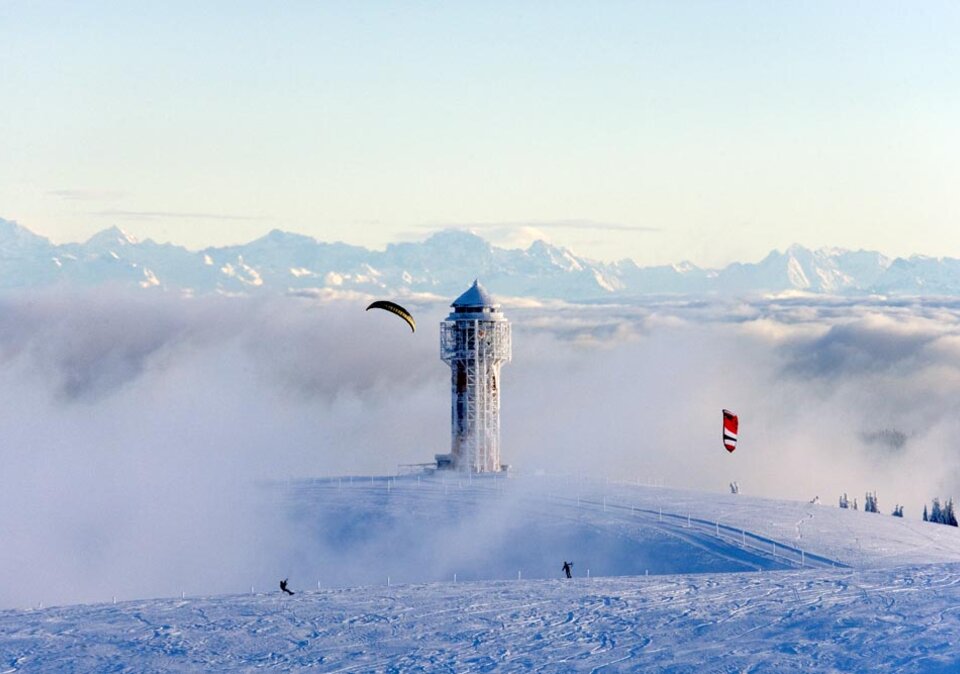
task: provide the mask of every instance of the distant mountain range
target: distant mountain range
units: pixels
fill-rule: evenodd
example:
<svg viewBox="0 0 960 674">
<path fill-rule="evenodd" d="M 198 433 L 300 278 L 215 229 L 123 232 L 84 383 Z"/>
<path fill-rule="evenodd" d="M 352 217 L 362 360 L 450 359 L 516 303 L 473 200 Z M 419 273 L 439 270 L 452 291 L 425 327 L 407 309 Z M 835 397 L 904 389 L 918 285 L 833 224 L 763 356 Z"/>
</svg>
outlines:
<svg viewBox="0 0 960 674">
<path fill-rule="evenodd" d="M 648 295 L 770 294 L 791 291 L 843 295 L 960 295 L 960 259 L 927 257 L 889 258 L 877 252 L 824 249 L 813 251 L 794 244 L 784 252 L 774 251 L 757 263 L 734 263 L 722 269 L 706 269 L 687 263 L 642 268 L 629 259 L 607 264 L 577 256 L 567 249 L 538 240 L 525 249 L 502 249 L 465 230 L 443 230 L 420 242 L 389 244 L 383 252 L 341 243 L 325 243 L 306 236 L 276 230 L 247 244 L 192 251 L 177 245 L 136 240 L 115 227 L 100 232 L 86 242 L 57 245 L 14 222 L 0 219 L 0 289 L 111 285 L 164 289 L 197 294 L 216 293 L 232 294 L 317 292 L 324 289 L 400 296 L 423 293 L 453 298 L 478 276 L 495 295 L 576 300 L 596 300 Z"/>
</svg>

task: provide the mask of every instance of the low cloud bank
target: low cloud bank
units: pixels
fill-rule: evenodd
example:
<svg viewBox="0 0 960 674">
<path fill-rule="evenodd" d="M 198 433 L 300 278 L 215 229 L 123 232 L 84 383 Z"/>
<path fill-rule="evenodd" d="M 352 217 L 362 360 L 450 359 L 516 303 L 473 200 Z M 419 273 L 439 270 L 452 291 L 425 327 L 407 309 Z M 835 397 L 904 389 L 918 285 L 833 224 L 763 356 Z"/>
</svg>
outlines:
<svg viewBox="0 0 960 674">
<path fill-rule="evenodd" d="M 307 476 L 393 474 L 398 464 L 426 461 L 449 446 L 449 372 L 438 356 L 436 324 L 449 311 L 444 305 L 417 305 L 418 333 L 387 312 L 364 312 L 362 303 L 304 298 L 183 298 L 101 293 L 14 295 L 0 301 L 0 455 L 7 484 L 0 494 L 0 607 L 190 593 L 234 592 L 273 581 L 294 527 L 256 485 Z M 704 302 L 598 307 L 557 304 L 505 308 L 514 325 L 514 361 L 503 369 L 503 459 L 521 471 L 580 473 L 718 491 L 736 479 L 749 494 L 833 501 L 844 491 L 861 499 L 864 491 L 877 489 L 884 513 L 899 501 L 914 518 L 931 496 L 960 495 L 960 456 L 955 449 L 960 388 L 960 305 L 948 302 L 923 304 L 792 299 L 734 303 Z M 725 452 L 720 441 L 720 411 L 725 406 L 741 414 L 741 441 L 735 454 Z"/>
</svg>

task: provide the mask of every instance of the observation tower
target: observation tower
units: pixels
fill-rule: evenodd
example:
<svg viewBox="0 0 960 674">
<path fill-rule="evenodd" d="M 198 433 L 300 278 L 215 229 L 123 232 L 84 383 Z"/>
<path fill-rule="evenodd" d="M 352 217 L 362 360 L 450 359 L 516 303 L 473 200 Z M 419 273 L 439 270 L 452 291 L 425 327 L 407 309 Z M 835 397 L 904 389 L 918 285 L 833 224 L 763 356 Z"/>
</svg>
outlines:
<svg viewBox="0 0 960 674">
<path fill-rule="evenodd" d="M 452 303 L 453 311 L 441 325 L 441 359 L 451 367 L 451 414 L 452 426 L 450 454 L 436 456 L 438 468 L 450 468 L 475 473 L 498 472 L 506 468 L 501 462 L 500 443 L 500 365 L 511 360 L 511 334 L 510 325 L 491 295 L 475 280 L 473 285 Z"/>
</svg>

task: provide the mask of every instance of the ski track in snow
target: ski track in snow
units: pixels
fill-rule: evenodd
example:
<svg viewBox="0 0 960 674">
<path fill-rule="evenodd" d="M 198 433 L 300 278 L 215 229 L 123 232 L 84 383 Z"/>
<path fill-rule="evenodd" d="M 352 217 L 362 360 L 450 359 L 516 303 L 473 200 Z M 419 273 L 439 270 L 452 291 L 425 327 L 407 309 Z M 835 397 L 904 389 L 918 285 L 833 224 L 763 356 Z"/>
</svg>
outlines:
<svg viewBox="0 0 960 674">
<path fill-rule="evenodd" d="M 589 578 L 426 583 L 356 587 L 307 592 L 143 600 L 108 604 L 0 612 L 0 672 L 93 671 L 123 672 L 297 670 L 324 672 L 745 672 L 958 672 L 960 665 L 960 534 L 956 529 L 824 506 L 569 480 L 460 481 L 455 485 L 408 479 L 385 483 L 319 481 L 294 484 L 283 496 L 292 503 L 316 508 L 337 499 L 408 512 L 428 512 L 434 504 L 455 499 L 461 507 L 479 507 L 488 499 L 514 497 L 511 507 L 524 517 L 545 517 L 605 528 L 619 535 L 653 529 L 741 572 Z"/>
</svg>

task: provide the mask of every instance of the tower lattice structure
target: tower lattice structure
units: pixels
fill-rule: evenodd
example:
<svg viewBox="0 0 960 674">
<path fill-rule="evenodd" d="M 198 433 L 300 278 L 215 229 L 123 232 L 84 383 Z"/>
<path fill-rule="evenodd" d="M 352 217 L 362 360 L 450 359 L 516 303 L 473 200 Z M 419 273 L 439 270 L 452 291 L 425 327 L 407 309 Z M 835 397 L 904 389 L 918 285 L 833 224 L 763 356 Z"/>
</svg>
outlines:
<svg viewBox="0 0 960 674">
<path fill-rule="evenodd" d="M 502 471 L 500 444 L 500 369 L 502 364 L 511 360 L 511 332 L 509 323 L 487 291 L 476 280 L 473 285 L 452 303 L 453 311 L 441 325 L 441 358 L 451 367 L 451 454 L 447 457 L 438 456 L 438 461 L 444 458 L 456 469 L 477 473 Z"/>
</svg>

